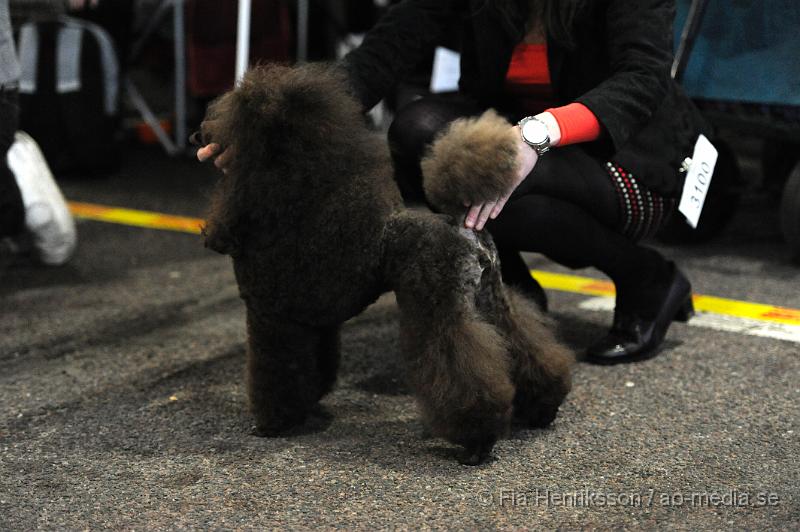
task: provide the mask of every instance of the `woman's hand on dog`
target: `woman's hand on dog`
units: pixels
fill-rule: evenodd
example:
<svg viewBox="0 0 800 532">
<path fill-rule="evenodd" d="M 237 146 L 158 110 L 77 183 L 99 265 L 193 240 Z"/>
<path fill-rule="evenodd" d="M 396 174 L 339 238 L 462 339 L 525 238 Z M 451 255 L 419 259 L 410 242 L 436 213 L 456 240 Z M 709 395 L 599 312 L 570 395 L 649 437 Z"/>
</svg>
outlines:
<svg viewBox="0 0 800 532">
<path fill-rule="evenodd" d="M 530 173 L 533 169 L 538 161 L 538 154 L 533 148 L 524 142 L 518 130 L 518 126 L 512 126 L 517 130 L 516 135 L 518 139 L 517 150 L 517 163 L 518 173 L 510 188 L 502 197 L 495 201 L 472 205 L 466 205 L 469 209 L 465 219 L 465 227 L 479 231 L 483 229 L 486 223 L 490 219 L 494 219 L 500 214 L 506 203 L 514 191 Z"/>
<path fill-rule="evenodd" d="M 214 157 L 214 165 L 225 173 L 232 156 L 232 149 L 228 148 L 220 152 L 220 145 L 216 143 L 210 143 L 198 149 L 197 153 L 197 157 L 200 162 L 204 162 L 210 158 Z"/>
</svg>

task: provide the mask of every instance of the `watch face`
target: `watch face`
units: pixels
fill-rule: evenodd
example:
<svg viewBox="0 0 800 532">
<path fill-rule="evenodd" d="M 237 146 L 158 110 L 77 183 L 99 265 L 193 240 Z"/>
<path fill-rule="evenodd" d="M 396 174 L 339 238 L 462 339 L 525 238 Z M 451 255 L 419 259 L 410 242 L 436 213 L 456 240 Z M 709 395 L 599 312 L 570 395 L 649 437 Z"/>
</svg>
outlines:
<svg viewBox="0 0 800 532">
<path fill-rule="evenodd" d="M 549 138 L 548 135 L 548 131 L 546 126 L 542 121 L 532 119 L 525 122 L 522 127 L 522 133 L 524 137 L 529 143 L 536 144 L 542 144 L 547 142 Z"/>
</svg>

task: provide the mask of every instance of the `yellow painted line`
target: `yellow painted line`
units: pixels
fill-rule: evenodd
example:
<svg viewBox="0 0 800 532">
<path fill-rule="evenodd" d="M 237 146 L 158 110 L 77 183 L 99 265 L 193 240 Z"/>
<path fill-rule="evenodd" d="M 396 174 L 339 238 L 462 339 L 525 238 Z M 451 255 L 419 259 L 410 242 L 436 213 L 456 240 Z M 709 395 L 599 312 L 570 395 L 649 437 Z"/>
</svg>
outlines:
<svg viewBox="0 0 800 532">
<path fill-rule="evenodd" d="M 616 294 L 613 282 L 599 280 L 583 277 L 537 270 L 531 270 L 531 273 L 538 282 L 545 288 L 588 295 L 603 296 L 610 296 Z"/>
<path fill-rule="evenodd" d="M 800 326 L 800 310 L 765 304 L 747 302 L 711 296 L 695 294 L 692 299 L 697 311 L 795 326 Z M 584 277 L 536 270 L 530 272 L 544 288 L 595 296 L 612 296 L 615 292 L 613 283 Z"/>
<path fill-rule="evenodd" d="M 78 202 L 69 202 L 70 211 L 78 218 L 125 225 L 198 234 L 203 223 L 202 219 L 169 215 L 156 212 L 130 209 Z M 704 295 L 694 294 L 693 299 L 696 310 L 709 313 L 793 326 L 800 326 L 800 309 L 795 309 L 764 304 L 747 302 Z M 571 275 L 536 270 L 532 270 L 532 274 L 544 288 L 594 296 L 613 296 L 616 291 L 612 282 Z"/>
<path fill-rule="evenodd" d="M 202 219 L 169 215 L 156 212 L 113 207 L 79 202 L 68 202 L 69 207 L 74 216 L 84 219 L 154 229 L 166 230 L 198 234 L 203 223 Z"/>
</svg>

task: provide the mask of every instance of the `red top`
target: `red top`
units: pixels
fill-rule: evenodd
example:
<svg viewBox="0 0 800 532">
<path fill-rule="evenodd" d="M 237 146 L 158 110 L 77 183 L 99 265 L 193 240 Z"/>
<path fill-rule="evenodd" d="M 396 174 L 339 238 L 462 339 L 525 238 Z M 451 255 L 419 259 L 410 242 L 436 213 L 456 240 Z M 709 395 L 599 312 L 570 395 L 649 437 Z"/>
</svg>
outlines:
<svg viewBox="0 0 800 532">
<path fill-rule="evenodd" d="M 506 77 L 506 92 L 520 100 L 522 107 L 533 114 L 538 114 L 543 110 L 552 114 L 555 118 L 561 131 L 561 139 L 558 145 L 565 145 L 596 140 L 601 135 L 601 126 L 595 115 L 584 104 L 576 103 L 554 108 L 550 107 L 554 98 L 551 82 L 546 44 L 520 43 L 515 47 Z"/>
</svg>

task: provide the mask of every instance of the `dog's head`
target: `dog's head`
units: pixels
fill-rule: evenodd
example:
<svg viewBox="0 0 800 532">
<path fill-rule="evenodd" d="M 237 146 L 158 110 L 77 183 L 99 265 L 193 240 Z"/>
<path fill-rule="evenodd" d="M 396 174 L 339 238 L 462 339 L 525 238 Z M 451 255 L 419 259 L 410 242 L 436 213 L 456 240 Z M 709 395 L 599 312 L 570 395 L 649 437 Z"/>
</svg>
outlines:
<svg viewBox="0 0 800 532">
<path fill-rule="evenodd" d="M 204 231 L 207 246 L 222 253 L 235 255 L 241 239 L 241 232 L 265 209 L 290 208 L 295 199 L 315 186 L 309 179 L 327 164 L 333 164 L 341 159 L 367 130 L 359 104 L 350 94 L 343 71 L 327 64 L 306 64 L 294 67 L 271 64 L 256 67 L 248 71 L 238 86 L 213 102 L 201 127 L 202 144 L 217 143 L 224 149 L 229 149 L 225 173 L 213 193 L 211 210 Z"/>
<path fill-rule="evenodd" d="M 211 104 L 201 128 L 203 143 L 215 142 L 224 147 L 234 146 L 235 152 L 228 169 L 233 175 L 263 169 L 279 161 L 291 163 L 291 157 L 306 151 L 317 150 L 336 140 L 336 133 L 344 130 L 364 128 L 359 105 L 349 93 L 344 72 L 331 64 L 310 63 L 297 66 L 274 64 L 260 65 L 248 71 L 236 88 L 226 93 Z"/>
</svg>

